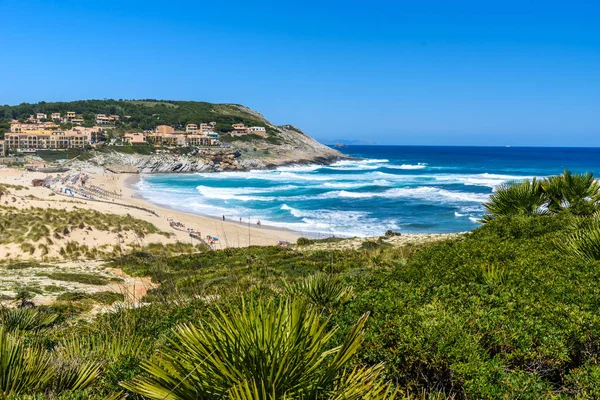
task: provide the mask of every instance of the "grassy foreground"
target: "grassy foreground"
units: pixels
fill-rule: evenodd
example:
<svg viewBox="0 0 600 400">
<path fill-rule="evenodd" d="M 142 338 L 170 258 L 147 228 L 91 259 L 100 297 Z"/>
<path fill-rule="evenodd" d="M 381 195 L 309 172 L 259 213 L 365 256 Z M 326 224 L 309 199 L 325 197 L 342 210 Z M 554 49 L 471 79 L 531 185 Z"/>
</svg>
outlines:
<svg viewBox="0 0 600 400">
<path fill-rule="evenodd" d="M 561 244 L 570 238 L 578 217 L 562 214 L 494 218 L 476 231 L 461 238 L 415 247 L 393 248 L 377 242 L 358 250 L 316 251 L 273 247 L 223 250 L 175 257 L 138 252 L 113 261 L 128 273 L 152 277 L 160 286 L 147 293 L 146 306 L 134 309 L 122 308 L 91 320 L 79 319 L 73 305 L 61 304 L 36 309 L 46 318 L 32 329 L 13 329 L 9 335 L 21 338 L 27 348 L 48 352 L 71 368 L 90 368 L 94 375 L 81 386 L 58 385 L 56 376 L 40 387 L 23 390 L 20 395 L 67 399 L 140 398 L 271 398 L 270 386 L 289 394 L 287 398 L 392 398 L 396 389 L 396 398 L 463 399 L 556 399 L 600 397 L 600 264 L 565 252 Z M 307 331 L 295 331 L 301 348 L 293 347 L 273 329 L 267 337 L 250 334 L 274 326 L 287 333 L 298 317 Z M 258 367 L 267 361 L 286 372 L 279 377 Z M 356 389 L 357 382 L 375 392 L 353 392 L 355 397 L 340 395 Z M 312 341 L 312 328 L 327 333 L 327 340 Z M 196 339 L 206 347 L 196 355 L 190 346 Z M 277 353 L 275 343 L 285 347 L 287 352 Z M 286 371 L 289 365 L 298 365 L 301 371 Z M 334 362 L 342 353 L 348 355 L 344 362 Z"/>
</svg>

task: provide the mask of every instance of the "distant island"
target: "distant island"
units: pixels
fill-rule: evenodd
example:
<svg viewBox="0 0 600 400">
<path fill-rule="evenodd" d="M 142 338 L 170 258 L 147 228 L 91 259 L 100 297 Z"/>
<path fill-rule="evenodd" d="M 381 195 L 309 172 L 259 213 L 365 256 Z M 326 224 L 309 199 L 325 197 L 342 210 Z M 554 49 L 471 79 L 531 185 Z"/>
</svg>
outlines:
<svg viewBox="0 0 600 400">
<path fill-rule="evenodd" d="M 18 162 L 26 156 L 43 164 L 55 164 L 59 160 L 69 159 L 68 164 L 86 163 L 124 172 L 183 172 L 261 169 L 290 164 L 326 164 L 345 158 L 341 153 L 319 143 L 292 125 L 277 126 L 268 121 L 262 114 L 242 105 L 232 104 L 216 104 L 204 102 L 159 100 L 86 100 L 67 102 L 43 102 L 0 107 L 0 155 L 8 162 Z"/>
</svg>

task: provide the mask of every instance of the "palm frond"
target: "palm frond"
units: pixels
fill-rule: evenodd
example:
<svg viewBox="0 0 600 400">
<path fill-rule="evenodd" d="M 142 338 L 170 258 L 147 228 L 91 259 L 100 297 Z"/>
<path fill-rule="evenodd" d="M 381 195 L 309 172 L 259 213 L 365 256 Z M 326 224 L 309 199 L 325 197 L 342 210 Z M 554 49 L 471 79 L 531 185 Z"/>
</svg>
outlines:
<svg viewBox="0 0 600 400">
<path fill-rule="evenodd" d="M 284 283 L 286 291 L 291 297 L 299 296 L 304 298 L 316 305 L 324 307 L 328 307 L 346 303 L 352 296 L 352 288 L 343 284 L 338 275 L 331 275 L 323 273 L 317 273 L 290 283 Z"/>
<path fill-rule="evenodd" d="M 568 211 L 575 215 L 582 216 L 588 216 L 594 214 L 598 209 L 598 204 L 600 201 L 600 186 L 594 176 L 594 175 L 588 172 L 584 174 L 575 174 L 566 169 L 563 174 L 550 177 L 546 179 L 542 182 L 542 188 L 549 198 L 548 208 L 551 212 L 556 213 L 563 211 Z"/>
<path fill-rule="evenodd" d="M 541 183 L 535 177 L 531 180 L 515 181 L 508 182 L 497 187 L 495 193 L 491 195 L 489 201 L 483 205 L 489 213 L 483 217 L 486 222 L 500 216 L 532 216 L 546 213 L 545 205 L 547 204 L 548 198 L 542 189 Z"/>
<path fill-rule="evenodd" d="M 182 325 L 174 331 L 175 339 L 158 356 L 142 364 L 149 376 L 137 378 L 121 386 L 152 399 L 190 399 L 194 398 L 217 399 L 230 397 L 237 399 L 317 398 L 333 391 L 343 375 L 345 366 L 356 352 L 362 341 L 367 315 L 363 316 L 351 330 L 342 344 L 333 348 L 328 345 L 336 330 L 327 330 L 328 322 L 315 307 L 301 301 L 288 299 L 280 304 L 269 301 L 259 301 L 255 304 L 219 311 L 213 314 L 210 322 L 197 327 L 191 324 Z M 355 389 L 356 393 L 363 389 L 367 393 L 366 377 Z"/>
</svg>

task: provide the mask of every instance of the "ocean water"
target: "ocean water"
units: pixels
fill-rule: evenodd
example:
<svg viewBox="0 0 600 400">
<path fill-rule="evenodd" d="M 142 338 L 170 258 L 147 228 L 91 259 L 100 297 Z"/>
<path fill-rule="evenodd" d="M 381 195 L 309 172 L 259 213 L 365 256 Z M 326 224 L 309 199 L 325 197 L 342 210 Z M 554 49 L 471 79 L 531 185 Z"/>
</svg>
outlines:
<svg viewBox="0 0 600 400">
<path fill-rule="evenodd" d="M 329 166 L 288 166 L 269 171 L 146 175 L 138 182 L 139 193 L 151 202 L 184 211 L 220 217 L 224 215 L 229 220 L 257 223 L 259 219 L 262 224 L 290 228 L 309 236 L 362 236 L 379 235 L 390 229 L 406 233 L 443 233 L 469 231 L 477 227 L 484 212 L 483 204 L 498 185 L 506 181 L 559 174 L 566 168 L 576 172 L 592 171 L 600 177 L 600 148 L 446 147 L 416 146 L 351 146 L 341 150 L 347 154 L 362 159 L 354 161 L 341 161 Z"/>
</svg>

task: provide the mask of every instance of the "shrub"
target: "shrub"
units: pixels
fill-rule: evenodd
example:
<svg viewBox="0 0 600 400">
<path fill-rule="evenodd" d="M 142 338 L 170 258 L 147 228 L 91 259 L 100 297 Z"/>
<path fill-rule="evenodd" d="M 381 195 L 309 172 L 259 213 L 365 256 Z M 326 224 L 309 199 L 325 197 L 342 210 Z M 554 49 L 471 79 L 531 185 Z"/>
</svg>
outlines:
<svg viewBox="0 0 600 400">
<path fill-rule="evenodd" d="M 174 331 L 175 340 L 155 358 L 142 364 L 149 376 L 137 378 L 122 386 L 151 399 L 162 399 L 168 396 L 180 398 L 254 398 L 259 399 L 296 398 L 319 398 L 333 392 L 344 398 L 344 394 L 354 393 L 354 398 L 375 398 L 382 399 L 395 397 L 393 391 L 378 380 L 381 366 L 347 372 L 345 367 L 358 348 L 362 340 L 362 331 L 367 318 L 363 315 L 349 332 L 341 346 L 330 348 L 328 344 L 336 331 L 326 331 L 327 324 L 315 310 L 299 302 L 288 302 L 278 305 L 272 302 L 260 302 L 255 305 L 242 304 L 241 308 L 215 313 L 210 322 L 197 327 L 190 324 L 182 325 Z"/>
<path fill-rule="evenodd" d="M 368 240 L 361 243 L 361 249 L 366 250 L 374 250 L 379 248 L 380 246 L 380 244 L 374 241 L 370 241 Z"/>
<path fill-rule="evenodd" d="M 322 273 L 318 273 L 313 275 L 306 277 L 285 285 L 287 293 L 293 297 L 299 296 L 304 298 L 318 306 L 325 307 L 329 307 L 345 303 L 352 297 L 352 291 L 351 287 L 344 285 L 339 276 Z"/>
<path fill-rule="evenodd" d="M 297 245 L 300 246 L 305 246 L 309 245 L 313 243 L 313 240 L 303 237 L 301 237 L 297 239 Z"/>
</svg>

